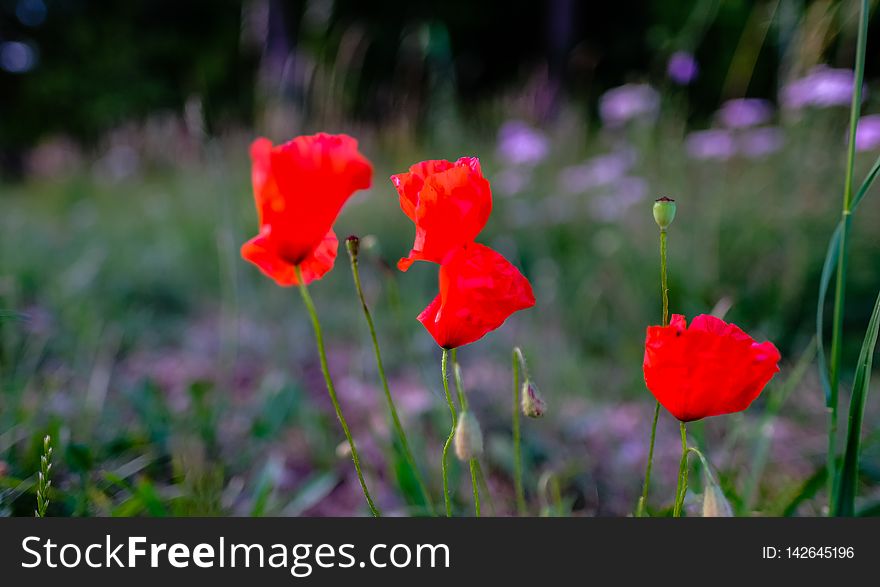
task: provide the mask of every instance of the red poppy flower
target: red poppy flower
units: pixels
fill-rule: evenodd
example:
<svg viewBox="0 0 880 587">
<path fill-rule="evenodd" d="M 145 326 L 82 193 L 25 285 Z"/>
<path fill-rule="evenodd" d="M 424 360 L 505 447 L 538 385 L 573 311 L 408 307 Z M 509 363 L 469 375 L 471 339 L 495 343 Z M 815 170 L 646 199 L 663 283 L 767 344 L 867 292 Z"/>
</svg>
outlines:
<svg viewBox="0 0 880 587">
<path fill-rule="evenodd" d="M 452 253 L 463 245 L 473 241 L 485 225 L 492 209 L 491 189 L 488 181 L 483 177 L 478 159 L 473 157 L 462 157 L 454 163 L 444 160 L 425 161 L 412 166 L 409 172 L 392 176 L 391 179 L 398 191 L 401 209 L 416 225 L 415 241 L 409 256 L 400 260 L 397 265 L 400 270 L 406 271 L 414 261 L 420 260 L 442 263 Z"/>
<path fill-rule="evenodd" d="M 760 393 L 779 368 L 780 353 L 771 342 L 758 343 L 738 327 L 708 315 L 697 315 L 688 328 L 684 315 L 673 315 L 669 326 L 652 326 L 647 329 L 646 346 L 643 366 L 646 385 L 660 403 L 678 419 L 685 422 L 745 410 Z"/>
<path fill-rule="evenodd" d="M 461 247 L 450 255 L 439 271 L 440 293 L 417 318 L 421 322 L 441 347 L 448 349 L 456 348 L 473 342 L 500 326 L 514 312 L 534 306 L 535 300 L 529 281 L 504 257 L 490 248 L 475 242 Z"/>
<path fill-rule="evenodd" d="M 242 246 L 241 253 L 243 258 L 255 264 L 265 274 L 283 286 L 298 285 L 294 268 L 299 265 L 306 283 L 320 278 L 331 269 L 336 257 L 338 241 L 331 228 L 343 205 L 356 191 L 371 186 L 372 165 L 357 149 L 357 141 L 349 136 L 320 133 L 312 136 L 301 136 L 276 147 L 267 139 L 259 138 L 251 146 L 253 188 L 260 226 L 259 234 Z"/>
</svg>

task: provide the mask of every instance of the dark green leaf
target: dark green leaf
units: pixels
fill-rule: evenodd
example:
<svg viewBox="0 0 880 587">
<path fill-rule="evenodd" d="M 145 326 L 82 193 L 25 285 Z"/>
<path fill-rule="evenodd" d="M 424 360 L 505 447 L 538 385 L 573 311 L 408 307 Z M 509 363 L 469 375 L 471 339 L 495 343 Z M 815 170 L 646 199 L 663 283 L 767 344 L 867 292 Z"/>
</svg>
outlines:
<svg viewBox="0 0 880 587">
<path fill-rule="evenodd" d="M 880 293 L 878 295 L 861 349 L 857 366 L 850 404 L 847 434 L 847 441 L 841 470 L 838 478 L 834 514 L 838 516 L 853 516 L 855 512 L 855 497 L 858 481 L 860 444 L 861 444 L 861 431 L 865 405 L 869 388 L 873 357 L 880 328 Z"/>
</svg>

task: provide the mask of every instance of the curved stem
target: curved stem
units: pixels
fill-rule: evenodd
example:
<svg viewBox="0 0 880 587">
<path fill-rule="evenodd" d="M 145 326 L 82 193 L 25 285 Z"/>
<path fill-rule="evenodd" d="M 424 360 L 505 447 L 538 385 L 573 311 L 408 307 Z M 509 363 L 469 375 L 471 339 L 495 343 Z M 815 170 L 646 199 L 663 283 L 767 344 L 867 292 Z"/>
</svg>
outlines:
<svg viewBox="0 0 880 587">
<path fill-rule="evenodd" d="M 637 506 L 636 517 L 643 517 L 645 512 L 653 464 L 653 458 L 657 425 L 661 406 L 658 400 L 655 406 L 650 435 L 649 448 L 642 493 Z M 667 233 L 666 229 L 660 229 L 660 267 L 662 314 L 662 325 L 667 326 L 669 322 L 668 282 L 667 277 Z"/>
<path fill-rule="evenodd" d="M 355 443 L 341 409 L 329 371 L 323 339 L 322 331 L 314 305 L 302 275 L 300 267 L 296 265 L 295 270 L 300 292 L 310 316 L 315 334 L 316 342 L 319 354 L 321 367 L 329 395 L 337 417 L 340 423 L 349 445 L 352 458 L 362 490 L 369 506 L 371 512 L 374 517 L 379 517 L 381 514 L 374 503 L 367 487 L 361 468 L 358 454 Z"/>
<path fill-rule="evenodd" d="M 447 518 L 452 516 L 452 510 L 448 484 L 448 451 L 453 441 L 457 422 L 457 412 L 449 389 L 447 368 L 449 351 L 444 348 L 442 352 L 441 364 L 442 378 L 445 395 L 452 419 L 452 424 L 450 433 L 444 445 L 442 454 L 441 469 L 443 485 L 444 500 Z"/>
<path fill-rule="evenodd" d="M 687 445 L 686 427 L 684 422 L 680 422 L 680 428 L 682 447 L 682 454 L 680 462 L 679 473 L 675 502 L 673 512 L 673 517 L 680 517 L 683 509 L 684 500 L 686 495 L 688 484 L 688 455 L 689 451 Z"/>
<path fill-rule="evenodd" d="M 393 425 L 405 459 L 410 467 L 426 505 L 431 515 L 435 514 L 433 503 L 424 480 L 413 455 L 391 394 L 382 359 L 376 331 L 371 313 L 365 299 L 360 279 L 357 254 L 350 252 L 351 269 L 355 286 L 371 336 L 377 368 Z"/>
<path fill-rule="evenodd" d="M 462 381 L 460 369 L 457 359 L 457 349 L 452 349 L 452 359 L 454 371 L 454 378 L 460 406 L 462 413 L 469 408 Z M 474 499 L 476 517 L 480 517 L 481 513 L 477 470 L 478 462 L 476 458 L 470 458 L 469 463 Z"/>
<path fill-rule="evenodd" d="M 525 515 L 527 508 L 524 495 L 522 463 L 520 419 L 521 403 L 521 392 L 519 379 L 521 351 L 517 346 L 513 350 L 512 364 L 513 376 L 513 394 L 512 427 L 514 458 L 514 480 L 517 511 L 519 515 Z"/>
</svg>

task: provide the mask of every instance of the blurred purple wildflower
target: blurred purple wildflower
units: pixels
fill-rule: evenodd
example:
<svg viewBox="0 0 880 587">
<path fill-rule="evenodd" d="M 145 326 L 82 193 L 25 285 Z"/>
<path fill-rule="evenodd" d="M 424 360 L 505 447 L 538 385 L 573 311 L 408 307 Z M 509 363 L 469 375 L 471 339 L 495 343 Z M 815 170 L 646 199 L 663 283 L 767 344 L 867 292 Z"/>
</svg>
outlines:
<svg viewBox="0 0 880 587">
<path fill-rule="evenodd" d="M 607 91 L 600 99 L 599 106 L 600 115 L 605 125 L 609 127 L 619 127 L 632 120 L 637 120 L 648 122 L 655 120 L 659 110 L 660 97 L 657 91 L 648 84 L 627 84 Z"/>
<path fill-rule="evenodd" d="M 518 167 L 511 167 L 500 170 L 495 176 L 493 180 L 493 190 L 501 194 L 511 196 L 520 193 L 529 185 L 531 178 L 531 170 Z"/>
<path fill-rule="evenodd" d="M 696 131 L 691 133 L 686 137 L 685 144 L 686 149 L 689 156 L 695 159 L 724 161 L 729 159 L 736 153 L 736 146 L 733 134 L 727 130 L 715 129 L 709 129 L 710 130 Z"/>
<path fill-rule="evenodd" d="M 612 221 L 621 218 L 630 207 L 646 198 L 649 190 L 648 183 L 642 177 L 627 176 L 618 180 L 605 192 L 592 199 L 590 203 L 590 208 L 594 217 L 601 221 Z"/>
<path fill-rule="evenodd" d="M 564 168 L 560 173 L 559 180 L 561 190 L 569 194 L 579 194 L 596 187 L 607 185 L 623 177 L 636 161 L 636 156 L 633 150 L 622 150 L 614 153 L 597 156 L 581 164 Z"/>
<path fill-rule="evenodd" d="M 501 158 L 513 165 L 533 165 L 540 162 L 547 156 L 549 149 L 549 142 L 544 134 L 538 131 L 521 121 L 513 121 L 505 122 L 499 130 L 498 145 L 498 152 Z"/>
<path fill-rule="evenodd" d="M 831 68 L 825 65 L 815 67 L 804 77 L 787 84 L 782 90 L 782 103 L 789 109 L 799 109 L 809 106 L 822 108 L 836 106 L 848 106 L 851 102 L 854 83 L 854 74 L 852 70 Z"/>
<path fill-rule="evenodd" d="M 856 149 L 860 151 L 865 151 L 877 149 L 880 145 L 880 115 L 874 114 L 864 116 L 859 119 L 856 134 Z"/>
<path fill-rule="evenodd" d="M 738 151 L 744 156 L 749 158 L 758 159 L 765 157 L 780 150 L 783 145 L 784 139 L 782 131 L 776 127 L 762 127 L 743 131 L 738 138 Z"/>
<path fill-rule="evenodd" d="M 760 125 L 769 121 L 773 113 L 773 107 L 769 101 L 756 98 L 745 98 L 730 100 L 724 103 L 718 112 L 718 117 L 722 125 L 728 128 L 746 128 Z"/>
<path fill-rule="evenodd" d="M 674 82 L 679 85 L 688 85 L 696 78 L 699 73 L 699 66 L 693 55 L 684 51 L 677 51 L 671 55 L 667 65 L 667 76 Z"/>
</svg>

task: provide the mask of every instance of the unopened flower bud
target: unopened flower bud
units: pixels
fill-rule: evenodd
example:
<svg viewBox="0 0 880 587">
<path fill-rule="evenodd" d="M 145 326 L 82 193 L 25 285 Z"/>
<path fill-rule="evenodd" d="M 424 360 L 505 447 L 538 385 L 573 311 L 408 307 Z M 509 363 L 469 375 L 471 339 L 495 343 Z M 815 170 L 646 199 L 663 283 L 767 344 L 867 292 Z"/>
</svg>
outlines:
<svg viewBox="0 0 880 587">
<path fill-rule="evenodd" d="M 536 385 L 528 379 L 522 384 L 521 397 L 521 408 L 524 415 L 531 418 L 538 418 L 544 415 L 546 408 L 546 403 L 542 395 Z"/>
<path fill-rule="evenodd" d="M 703 499 L 702 517 L 733 517 L 732 509 L 728 501 L 724 495 L 720 487 L 716 485 L 712 485 L 705 488 Z"/>
<path fill-rule="evenodd" d="M 483 441 L 482 434 L 479 423 L 471 411 L 464 411 L 459 418 L 454 437 L 454 445 L 456 456 L 462 461 L 468 461 L 481 455 L 483 451 Z"/>
<path fill-rule="evenodd" d="M 672 223 L 675 217 L 676 211 L 676 205 L 674 200 L 667 197 L 661 197 L 654 202 L 653 207 L 653 213 L 655 221 L 661 230 L 666 230 Z"/>
<path fill-rule="evenodd" d="M 347 238 L 345 242 L 347 250 L 351 258 L 357 258 L 359 252 L 360 244 L 360 239 L 356 235 L 352 235 Z"/>
</svg>

